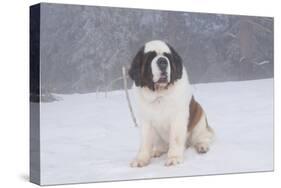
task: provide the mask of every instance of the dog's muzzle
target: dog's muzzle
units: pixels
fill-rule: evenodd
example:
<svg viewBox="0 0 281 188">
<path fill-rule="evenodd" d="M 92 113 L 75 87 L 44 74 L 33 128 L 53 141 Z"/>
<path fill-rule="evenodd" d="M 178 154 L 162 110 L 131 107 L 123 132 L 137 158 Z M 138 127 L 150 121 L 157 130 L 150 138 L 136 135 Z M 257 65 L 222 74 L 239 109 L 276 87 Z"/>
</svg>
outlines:
<svg viewBox="0 0 281 188">
<path fill-rule="evenodd" d="M 167 83 L 168 81 L 168 79 L 167 72 L 162 72 L 158 81 L 156 82 L 159 83 Z"/>
</svg>

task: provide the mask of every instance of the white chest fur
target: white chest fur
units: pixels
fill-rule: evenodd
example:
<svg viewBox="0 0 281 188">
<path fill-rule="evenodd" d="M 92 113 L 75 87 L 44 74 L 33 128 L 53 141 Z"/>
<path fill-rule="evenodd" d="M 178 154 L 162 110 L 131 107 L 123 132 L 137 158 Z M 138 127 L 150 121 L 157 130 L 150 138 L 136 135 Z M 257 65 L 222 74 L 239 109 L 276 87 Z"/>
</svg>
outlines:
<svg viewBox="0 0 281 188">
<path fill-rule="evenodd" d="M 168 89 L 164 89 L 159 91 L 152 91 L 147 88 L 135 87 L 135 94 L 137 102 L 138 120 L 140 125 L 144 123 L 149 124 L 159 135 L 162 139 L 168 142 L 171 123 L 175 120 L 179 113 L 186 113 L 186 120 L 188 119 L 189 109 L 189 102 L 191 98 L 191 89 L 187 77 L 185 70 L 184 70 L 182 78 L 174 83 L 174 84 L 168 87 Z"/>
</svg>

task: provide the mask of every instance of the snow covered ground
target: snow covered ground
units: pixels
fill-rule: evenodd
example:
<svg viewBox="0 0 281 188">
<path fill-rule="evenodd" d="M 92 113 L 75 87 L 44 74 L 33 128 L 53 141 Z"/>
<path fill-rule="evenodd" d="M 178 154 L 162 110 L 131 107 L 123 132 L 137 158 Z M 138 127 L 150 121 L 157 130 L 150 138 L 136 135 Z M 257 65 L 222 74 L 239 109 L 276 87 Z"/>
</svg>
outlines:
<svg viewBox="0 0 281 188">
<path fill-rule="evenodd" d="M 185 176 L 262 171 L 273 171 L 273 79 L 251 81 L 198 84 L 193 86 L 195 96 L 207 113 L 209 122 L 216 133 L 216 139 L 208 153 L 203 155 L 198 154 L 191 148 L 185 151 L 185 160 L 183 164 L 171 167 L 164 167 L 166 155 L 152 160 L 149 166 L 142 168 L 129 168 L 129 163 L 136 155 L 139 143 L 139 129 L 135 128 L 131 119 L 123 91 L 110 92 L 107 97 L 93 93 L 87 94 L 59 95 L 62 100 L 50 103 L 42 103 L 41 108 L 41 178 L 42 184 L 56 184 L 119 180 L 151 178 Z"/>
</svg>

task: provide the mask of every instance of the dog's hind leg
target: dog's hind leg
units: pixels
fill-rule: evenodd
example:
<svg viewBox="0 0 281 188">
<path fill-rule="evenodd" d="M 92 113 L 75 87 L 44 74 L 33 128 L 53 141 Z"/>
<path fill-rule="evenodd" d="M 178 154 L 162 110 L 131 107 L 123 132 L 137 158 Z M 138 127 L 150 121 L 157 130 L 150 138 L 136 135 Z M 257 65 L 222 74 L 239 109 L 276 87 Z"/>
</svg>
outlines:
<svg viewBox="0 0 281 188">
<path fill-rule="evenodd" d="M 198 153 L 204 153 L 208 152 L 210 145 L 212 142 L 214 138 L 214 134 L 213 130 L 209 126 L 207 122 L 207 120 L 204 114 L 203 114 L 201 118 L 191 131 L 189 137 L 188 141 L 190 145 L 194 147 Z"/>
</svg>

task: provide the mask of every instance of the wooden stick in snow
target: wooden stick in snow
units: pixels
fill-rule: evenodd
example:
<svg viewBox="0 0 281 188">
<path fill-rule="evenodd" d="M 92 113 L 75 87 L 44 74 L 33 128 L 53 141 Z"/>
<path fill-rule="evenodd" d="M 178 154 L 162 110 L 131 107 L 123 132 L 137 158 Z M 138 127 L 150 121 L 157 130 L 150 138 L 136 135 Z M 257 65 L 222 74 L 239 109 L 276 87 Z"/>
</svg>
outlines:
<svg viewBox="0 0 281 188">
<path fill-rule="evenodd" d="M 136 128 L 137 127 L 138 127 L 135 115 L 134 114 L 130 99 L 128 91 L 127 80 L 126 69 L 123 65 L 122 69 L 122 73 L 124 85 L 125 95 L 126 93 L 126 100 L 127 98 L 128 105 L 130 112 L 132 118 Z"/>
</svg>

